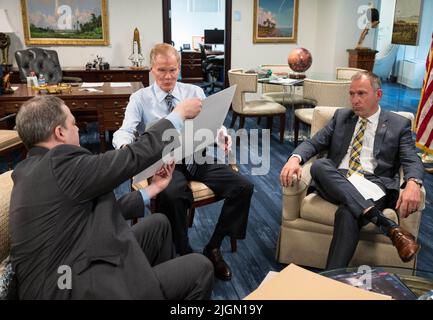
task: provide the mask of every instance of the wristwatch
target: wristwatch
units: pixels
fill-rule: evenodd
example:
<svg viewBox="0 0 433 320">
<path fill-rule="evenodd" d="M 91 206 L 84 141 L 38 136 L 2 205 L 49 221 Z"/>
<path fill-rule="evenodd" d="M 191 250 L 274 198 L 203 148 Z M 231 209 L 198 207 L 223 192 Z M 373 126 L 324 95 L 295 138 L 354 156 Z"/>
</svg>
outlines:
<svg viewBox="0 0 433 320">
<path fill-rule="evenodd" d="M 424 182 L 420 179 L 414 178 L 412 177 L 408 179 L 408 181 L 412 181 L 419 185 L 419 187 L 422 187 L 423 183 Z"/>
</svg>

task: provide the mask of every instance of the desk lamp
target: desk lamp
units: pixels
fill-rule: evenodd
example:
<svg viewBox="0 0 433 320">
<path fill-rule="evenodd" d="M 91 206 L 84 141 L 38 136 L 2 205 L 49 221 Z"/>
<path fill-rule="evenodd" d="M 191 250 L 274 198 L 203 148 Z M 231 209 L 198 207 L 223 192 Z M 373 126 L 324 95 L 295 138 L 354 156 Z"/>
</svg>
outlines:
<svg viewBox="0 0 433 320">
<path fill-rule="evenodd" d="M 9 55 L 10 37 L 5 33 L 14 33 L 7 15 L 6 9 L 0 9 L 0 48 L 2 52 L 2 58 L 1 63 L 3 66 L 5 71 L 9 71 L 9 67 L 8 60 L 9 60 L 8 53 Z"/>
</svg>

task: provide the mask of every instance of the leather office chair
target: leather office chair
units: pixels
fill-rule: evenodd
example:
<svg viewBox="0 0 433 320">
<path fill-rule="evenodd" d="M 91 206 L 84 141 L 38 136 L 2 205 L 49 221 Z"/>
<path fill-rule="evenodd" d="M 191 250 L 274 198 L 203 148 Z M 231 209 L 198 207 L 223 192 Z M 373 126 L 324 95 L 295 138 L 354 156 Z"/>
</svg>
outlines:
<svg viewBox="0 0 433 320">
<path fill-rule="evenodd" d="M 192 192 L 193 197 L 193 201 L 191 206 L 188 211 L 187 215 L 187 219 L 188 227 L 191 228 L 193 224 L 195 213 L 195 209 L 221 200 L 212 190 L 203 183 L 198 181 L 189 181 L 188 186 Z M 149 185 L 148 180 L 141 180 L 143 181 L 134 182 L 132 185 L 132 189 L 136 191 L 137 190 L 145 188 Z M 232 253 L 237 251 L 237 242 L 236 238 L 230 238 L 231 249 Z M 156 212 L 155 208 L 156 208 L 155 199 L 151 199 L 151 209 L 152 213 Z M 237 172 L 238 168 L 234 165 L 230 165 L 233 170 Z M 137 223 L 137 219 L 133 219 L 132 224 Z"/>
<path fill-rule="evenodd" d="M 206 93 L 210 94 L 215 92 L 215 89 L 217 88 L 224 89 L 224 83 L 217 80 L 220 76 L 224 69 L 224 64 L 222 59 L 218 59 L 214 56 L 206 54 L 205 46 L 203 44 L 199 44 L 201 53 L 201 60 L 203 76 L 205 80 L 204 84 L 201 87 L 206 90 Z"/>
<path fill-rule="evenodd" d="M 59 61 L 57 51 L 39 48 L 28 48 L 28 49 L 16 51 L 15 56 L 19 71 L 21 83 L 26 83 L 26 77 L 29 76 L 32 71 L 36 73 L 36 75 L 43 74 L 47 83 L 76 82 L 82 82 L 82 79 L 77 77 L 63 77 L 63 73 Z"/>
<path fill-rule="evenodd" d="M 228 72 L 230 86 L 237 85 L 232 104 L 232 111 L 233 115 L 230 127 L 233 128 L 238 116 L 240 117 L 240 121 L 239 128 L 243 128 L 245 124 L 245 117 L 252 117 L 258 118 L 263 117 L 267 117 L 268 121 L 268 128 L 272 129 L 272 121 L 274 116 L 278 116 L 280 119 L 280 143 L 284 143 L 284 136 L 286 116 L 286 108 L 280 104 L 273 101 L 264 99 L 252 100 L 245 100 L 245 93 L 257 93 L 258 77 L 257 73 L 244 73 L 242 69 L 233 69 Z"/>
<path fill-rule="evenodd" d="M 303 165 L 301 181 L 293 186 L 283 188 L 282 201 L 282 219 L 277 247 L 277 261 L 287 264 L 291 263 L 318 268 L 325 268 L 329 248 L 332 238 L 335 213 L 338 207 L 331 203 L 326 201 L 318 195 L 314 193 L 306 195 L 311 179 L 310 169 L 315 157 Z M 375 225 L 370 223 L 362 229 L 359 242 L 355 253 L 349 265 L 356 266 L 364 265 L 377 266 L 394 266 L 415 268 L 416 260 L 406 263 L 402 262 L 390 239 L 381 233 Z M 338 108 L 326 107 L 315 107 L 314 111 L 311 132 L 312 136 L 328 123 Z M 400 225 L 416 237 L 418 235 L 421 213 L 425 206 L 425 189 L 422 188 L 422 200 L 419 210 L 408 217 L 400 221 Z M 383 213 L 390 219 L 397 221 L 397 214 L 393 209 L 387 208 Z M 414 115 L 408 112 L 397 112 L 413 121 Z"/>
</svg>

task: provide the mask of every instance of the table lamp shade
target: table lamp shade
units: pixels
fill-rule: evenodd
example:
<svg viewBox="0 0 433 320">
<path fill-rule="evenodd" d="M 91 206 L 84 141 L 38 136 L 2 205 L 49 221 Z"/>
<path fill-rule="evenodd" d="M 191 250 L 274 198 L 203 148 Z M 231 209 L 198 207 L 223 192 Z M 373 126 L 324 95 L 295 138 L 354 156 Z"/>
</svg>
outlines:
<svg viewBox="0 0 433 320">
<path fill-rule="evenodd" d="M 10 37 L 5 33 L 12 33 L 14 32 L 12 28 L 11 24 L 8 18 L 6 10 L 0 8 L 0 48 L 2 52 L 2 57 L 1 64 L 6 65 L 8 64 L 8 57 L 10 42 Z"/>
</svg>

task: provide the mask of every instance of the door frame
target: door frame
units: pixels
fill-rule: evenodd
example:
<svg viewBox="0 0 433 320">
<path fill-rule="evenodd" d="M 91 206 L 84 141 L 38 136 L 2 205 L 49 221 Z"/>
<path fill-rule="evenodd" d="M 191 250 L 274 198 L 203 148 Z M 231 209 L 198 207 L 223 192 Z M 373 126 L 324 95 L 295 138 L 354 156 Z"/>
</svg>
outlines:
<svg viewBox="0 0 433 320">
<path fill-rule="evenodd" d="M 225 29 L 224 58 L 224 81 L 225 87 L 228 87 L 228 72 L 231 68 L 231 49 L 232 27 L 232 0 L 225 0 Z M 172 39 L 171 24 L 171 0 L 162 0 L 163 12 L 163 43 L 171 43 Z"/>
</svg>

